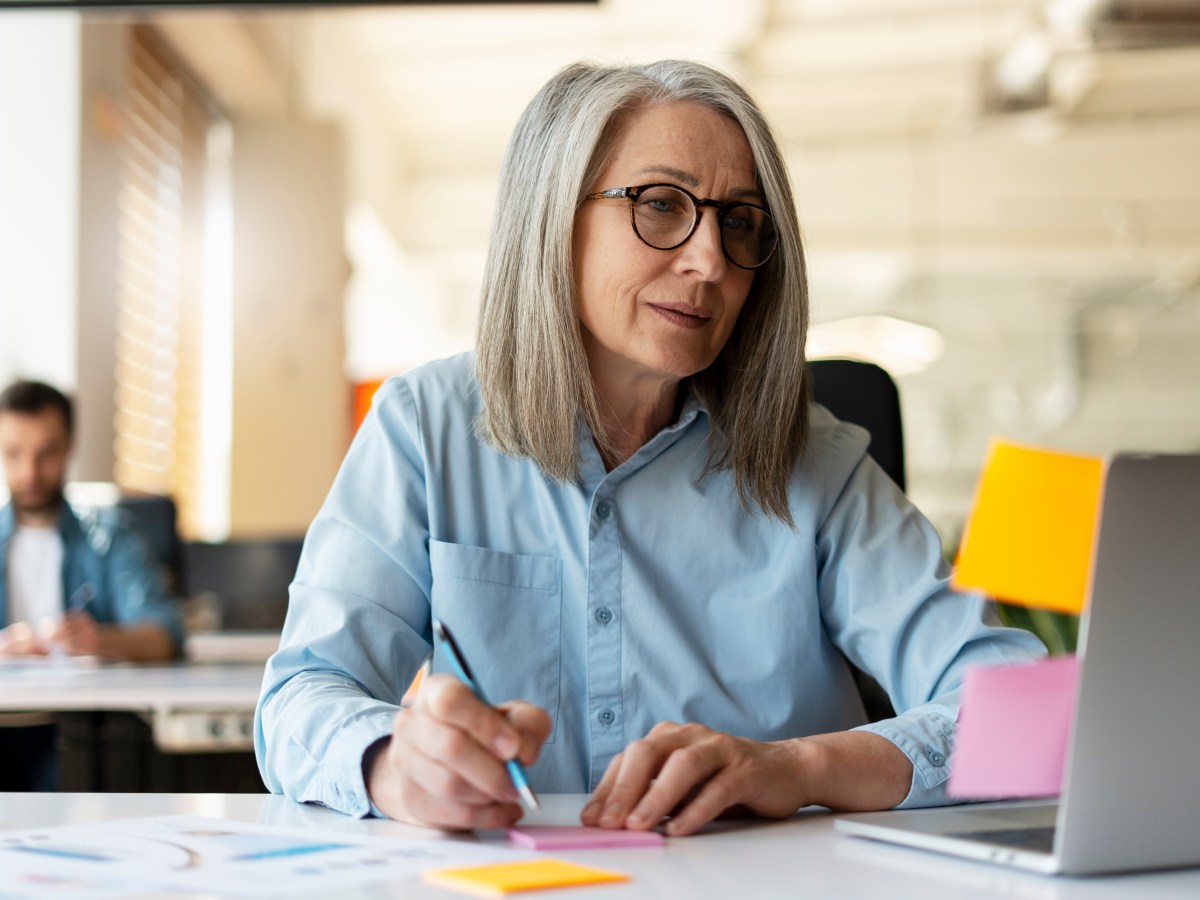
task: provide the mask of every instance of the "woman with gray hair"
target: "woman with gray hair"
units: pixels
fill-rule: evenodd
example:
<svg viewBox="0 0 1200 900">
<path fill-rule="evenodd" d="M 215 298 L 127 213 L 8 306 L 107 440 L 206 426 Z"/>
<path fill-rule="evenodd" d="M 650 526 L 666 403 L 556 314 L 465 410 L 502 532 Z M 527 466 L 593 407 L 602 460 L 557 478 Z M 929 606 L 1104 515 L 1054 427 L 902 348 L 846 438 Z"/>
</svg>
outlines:
<svg viewBox="0 0 1200 900">
<path fill-rule="evenodd" d="M 477 351 L 420 368 L 383 386 L 305 543 L 280 648 L 268 665 L 257 716 L 256 747 L 265 784 L 298 800 L 444 828 L 499 827 L 521 817 L 506 762 L 519 758 L 538 791 L 594 793 L 581 820 L 606 827 L 653 828 L 682 836 L 733 810 L 779 818 L 808 804 L 866 810 L 942 802 L 963 667 L 1025 659 L 1043 652 L 1031 635 L 985 625 L 983 598 L 950 593 L 935 531 L 865 453 L 869 436 L 809 403 L 804 356 L 807 300 L 800 234 L 782 153 L 753 100 L 727 76 L 697 63 L 669 61 L 642 67 L 570 66 L 548 81 L 521 117 L 504 162 L 484 283 Z M 400 696 L 433 645 L 433 619 L 450 624 L 496 707 L 485 705 L 438 655 L 414 705 L 400 710 Z M 881 681 L 901 714 L 867 725 L 846 658 Z"/>
</svg>

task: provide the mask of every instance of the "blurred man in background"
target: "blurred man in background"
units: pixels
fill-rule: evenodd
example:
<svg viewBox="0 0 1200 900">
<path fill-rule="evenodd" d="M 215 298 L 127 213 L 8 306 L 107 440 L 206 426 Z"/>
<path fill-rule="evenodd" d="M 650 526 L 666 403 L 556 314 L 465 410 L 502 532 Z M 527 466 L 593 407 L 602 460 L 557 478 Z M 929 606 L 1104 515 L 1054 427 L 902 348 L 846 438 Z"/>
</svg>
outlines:
<svg viewBox="0 0 1200 900">
<path fill-rule="evenodd" d="M 37 382 L 21 381 L 0 392 L 0 450 L 10 501 L 0 509 L 0 657 L 90 656 L 139 662 L 163 661 L 178 655 L 182 642 L 182 622 L 176 603 L 167 595 L 161 569 L 115 507 L 77 513 L 64 498 L 67 466 L 73 444 L 73 411 L 71 401 L 56 388 Z M 7 766 L 0 773 L 0 790 L 49 789 L 52 769 L 53 727 L 46 716 L 37 722 L 28 717 L 0 722 L 0 740 L 6 760 L 28 758 L 29 766 Z"/>
</svg>

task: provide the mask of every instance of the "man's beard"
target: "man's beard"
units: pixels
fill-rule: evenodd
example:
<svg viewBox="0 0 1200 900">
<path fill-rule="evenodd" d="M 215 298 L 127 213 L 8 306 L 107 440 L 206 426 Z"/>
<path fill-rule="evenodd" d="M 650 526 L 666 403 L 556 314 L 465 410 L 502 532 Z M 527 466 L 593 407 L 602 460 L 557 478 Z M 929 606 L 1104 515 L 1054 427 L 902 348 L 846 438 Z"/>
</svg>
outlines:
<svg viewBox="0 0 1200 900">
<path fill-rule="evenodd" d="M 11 498 L 14 510 L 19 517 L 41 517 L 58 510 L 65 500 L 62 485 L 49 492 L 38 496 L 31 502 L 25 502 L 20 495 L 14 494 Z"/>
</svg>

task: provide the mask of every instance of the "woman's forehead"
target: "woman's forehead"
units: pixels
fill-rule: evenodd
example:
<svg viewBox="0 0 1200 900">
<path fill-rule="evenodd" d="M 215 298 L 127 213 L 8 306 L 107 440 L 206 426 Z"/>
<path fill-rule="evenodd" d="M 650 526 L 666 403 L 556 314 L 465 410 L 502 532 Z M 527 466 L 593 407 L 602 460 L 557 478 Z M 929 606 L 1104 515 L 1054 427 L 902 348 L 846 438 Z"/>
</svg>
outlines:
<svg viewBox="0 0 1200 900">
<path fill-rule="evenodd" d="M 750 145 L 738 123 L 723 113 L 694 102 L 677 101 L 641 107 L 623 112 L 614 124 L 616 128 L 608 172 L 640 177 L 659 174 L 681 183 L 690 189 L 698 189 L 718 174 L 733 186 L 753 190 L 755 186 L 755 165 Z"/>
</svg>

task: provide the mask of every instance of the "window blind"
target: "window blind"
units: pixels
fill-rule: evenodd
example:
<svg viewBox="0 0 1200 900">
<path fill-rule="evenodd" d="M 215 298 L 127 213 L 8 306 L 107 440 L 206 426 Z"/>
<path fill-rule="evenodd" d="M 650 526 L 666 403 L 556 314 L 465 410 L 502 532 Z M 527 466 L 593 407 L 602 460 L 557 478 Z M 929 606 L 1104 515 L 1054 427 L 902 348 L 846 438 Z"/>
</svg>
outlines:
<svg viewBox="0 0 1200 900">
<path fill-rule="evenodd" d="M 122 116 L 117 233 L 118 250 L 115 427 L 115 479 L 122 488 L 174 496 L 182 529 L 186 533 L 195 491 L 199 409 L 206 158 L 206 137 L 211 118 L 206 97 L 145 26 L 131 28 L 123 72 L 121 96 Z"/>
</svg>

